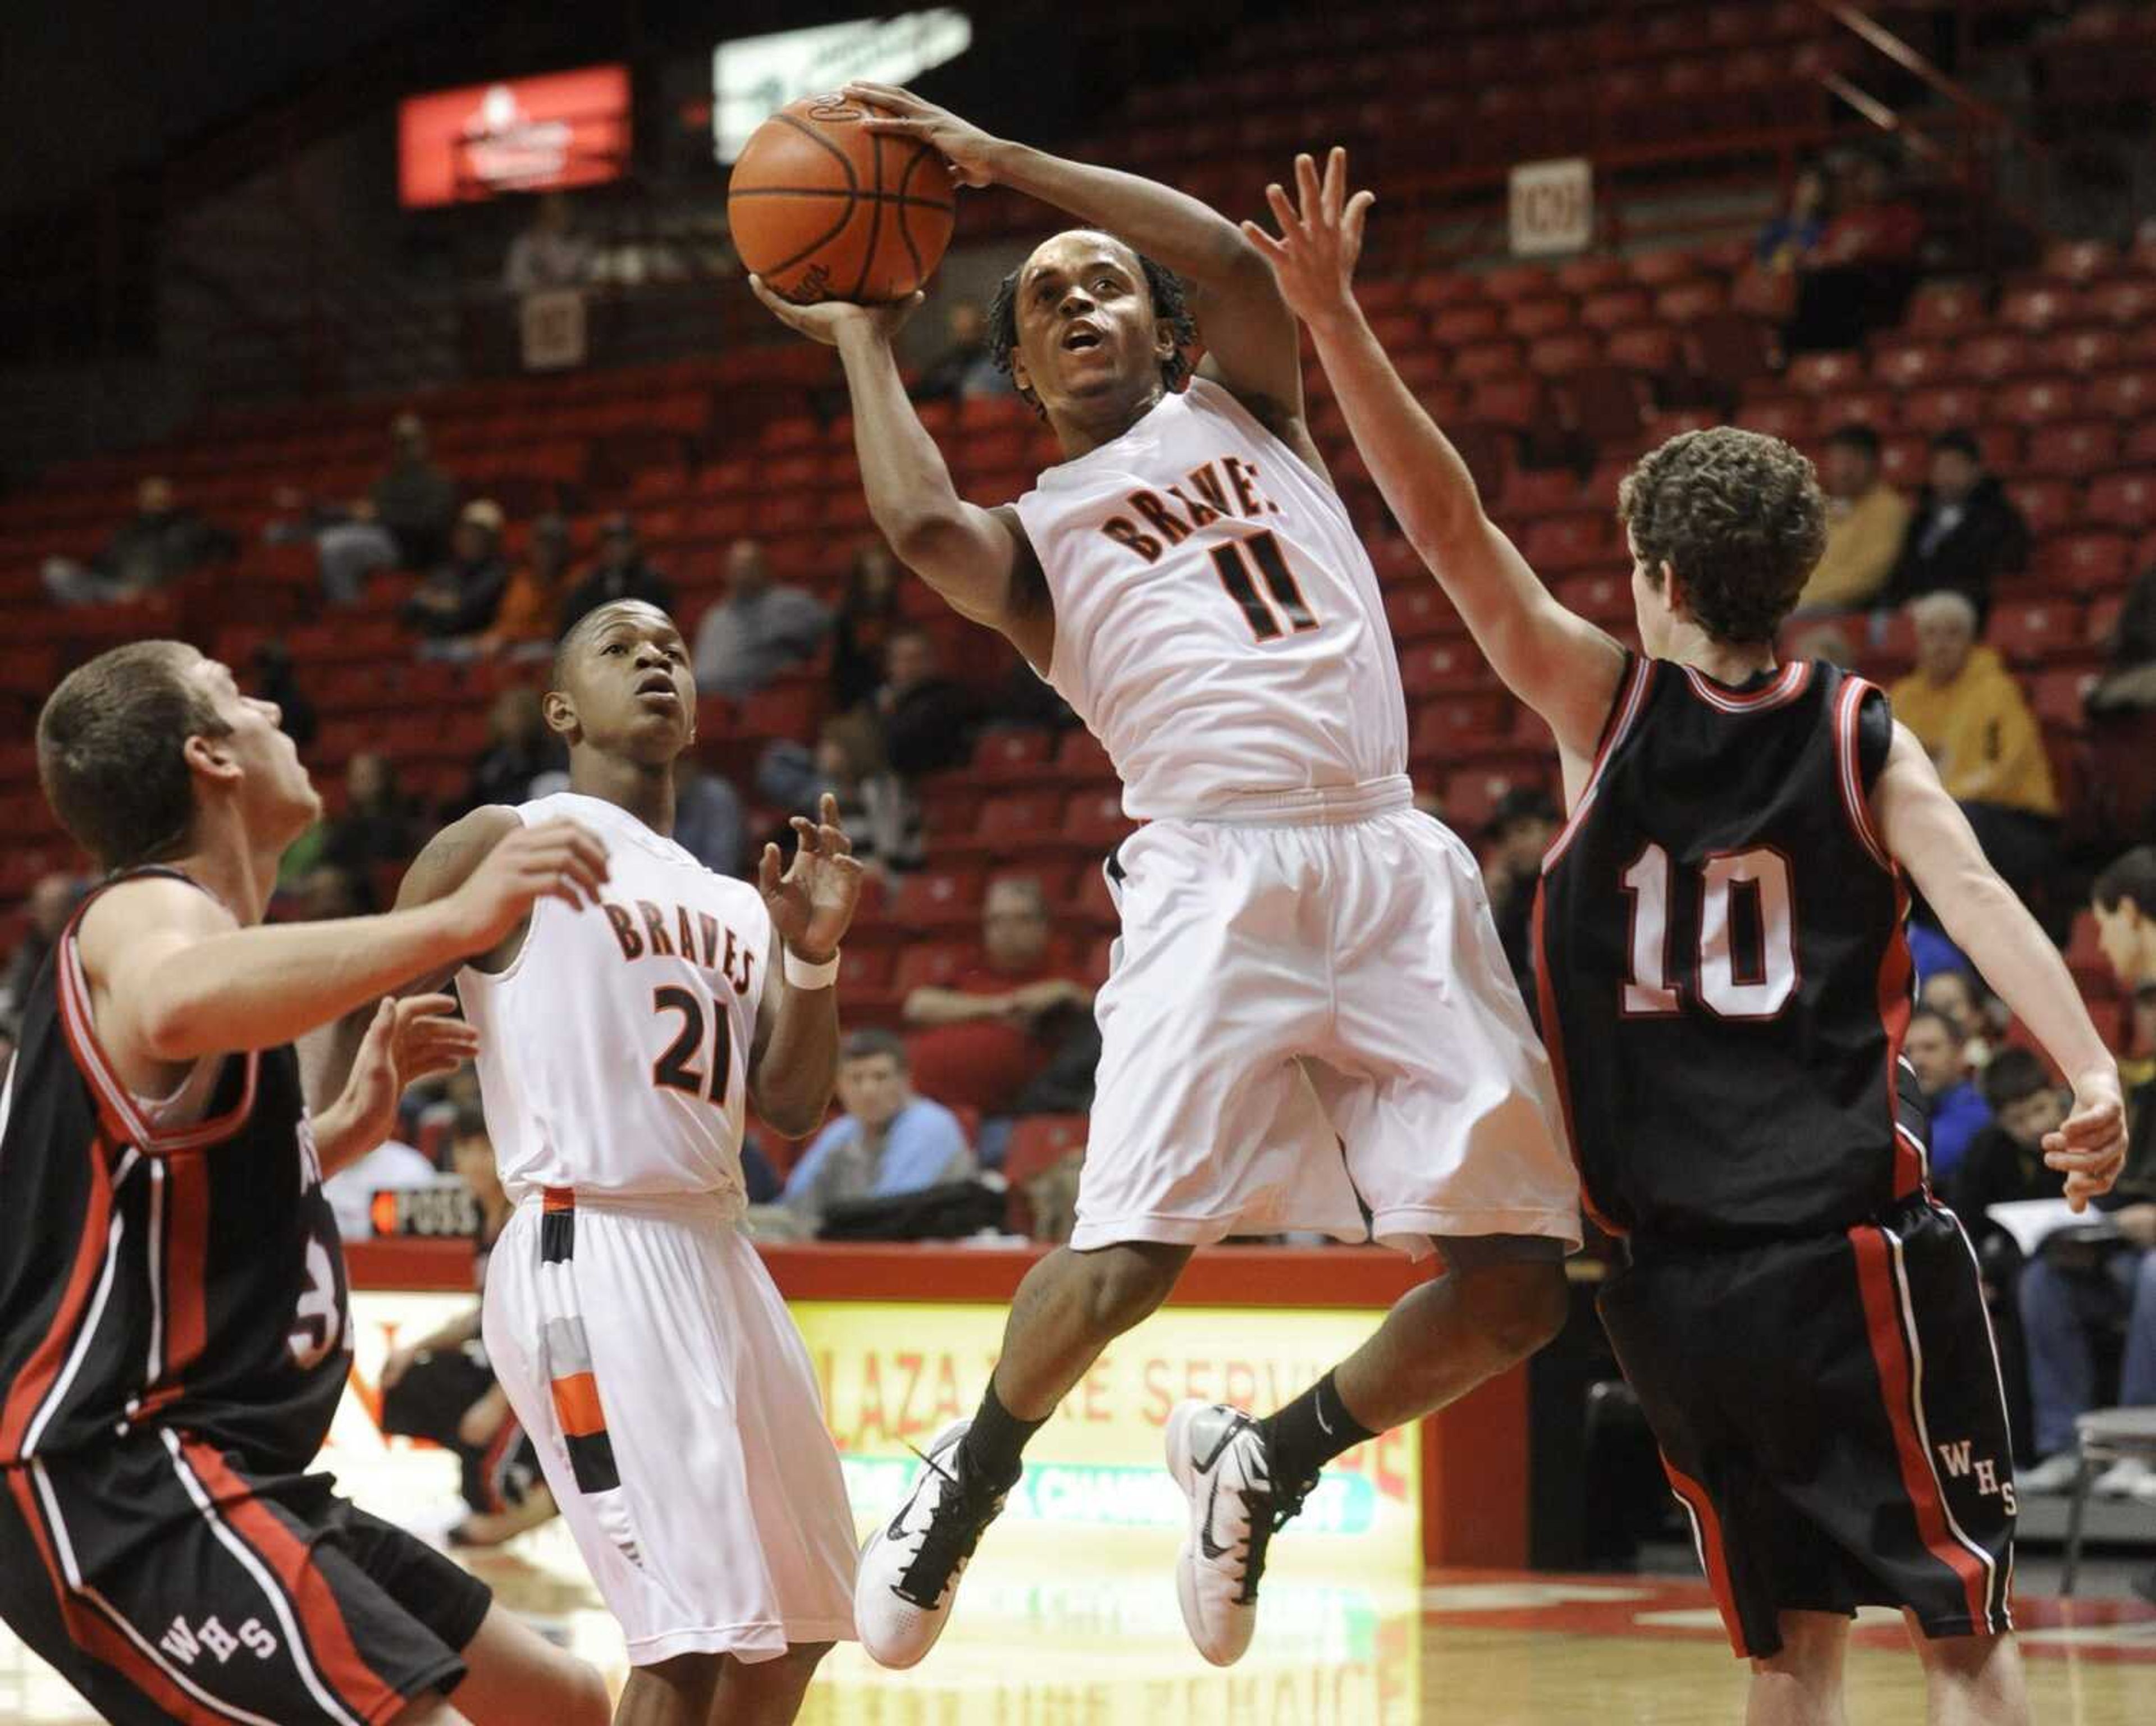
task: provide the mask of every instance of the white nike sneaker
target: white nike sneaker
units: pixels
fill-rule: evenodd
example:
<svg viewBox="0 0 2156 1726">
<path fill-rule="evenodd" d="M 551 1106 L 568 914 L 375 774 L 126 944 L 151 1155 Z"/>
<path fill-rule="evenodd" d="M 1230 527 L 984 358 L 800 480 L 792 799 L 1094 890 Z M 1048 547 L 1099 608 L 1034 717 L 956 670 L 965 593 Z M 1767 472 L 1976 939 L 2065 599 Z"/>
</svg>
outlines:
<svg viewBox="0 0 2156 1726">
<path fill-rule="evenodd" d="M 1270 1537 L 1301 1505 L 1301 1492 L 1276 1493 L 1263 1439 L 1251 1417 L 1231 1407 L 1186 1400 L 1173 1409 L 1165 1431 L 1168 1470 L 1190 1501 L 1191 1528 L 1178 1558 L 1178 1597 L 1188 1631 L 1201 1655 L 1215 1666 L 1231 1666 L 1246 1652 L 1255 1631 L 1258 1590 Z"/>
<path fill-rule="evenodd" d="M 932 1647 L 950 1615 L 957 1585 L 983 1530 L 1004 1506 L 1004 1496 L 973 1477 L 963 1463 L 960 1443 L 971 1422 L 963 1419 L 946 1427 L 930 1445 L 906 1501 L 889 1523 L 874 1530 L 861 1553 L 855 1594 L 855 1628 L 865 1650 L 880 1666 L 901 1669 L 915 1666 Z"/>
<path fill-rule="evenodd" d="M 2015 1471 L 2015 1485 L 2025 1495 L 2052 1496 L 2069 1493 L 2074 1487 L 2082 1466 L 2078 1451 L 2069 1449 L 2054 1454 L 2027 1469 Z"/>
<path fill-rule="evenodd" d="M 2120 1459 L 2097 1477 L 2091 1489 L 2097 1496 L 2107 1498 L 2139 1497 L 2148 1493 L 2156 1476 L 2143 1459 L 2130 1456 Z"/>
</svg>

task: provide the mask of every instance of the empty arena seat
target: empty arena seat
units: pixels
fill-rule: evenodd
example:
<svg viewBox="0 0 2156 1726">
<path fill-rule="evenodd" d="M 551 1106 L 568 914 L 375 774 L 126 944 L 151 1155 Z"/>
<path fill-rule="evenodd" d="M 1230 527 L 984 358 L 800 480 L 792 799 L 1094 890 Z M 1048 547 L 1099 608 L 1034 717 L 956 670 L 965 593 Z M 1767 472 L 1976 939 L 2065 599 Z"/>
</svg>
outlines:
<svg viewBox="0 0 2156 1726">
<path fill-rule="evenodd" d="M 1741 428 L 1803 445 L 1811 440 L 1819 421 L 1819 410 L 1812 398 L 1804 396 L 1779 395 L 1747 398 L 1733 418 Z"/>
<path fill-rule="evenodd" d="M 2072 379 L 2063 378 L 2025 378 L 2004 385 L 1994 392 L 1988 404 L 1988 418 L 2027 428 L 2046 426 L 2072 419 L 2080 410 L 2080 389 Z"/>
<path fill-rule="evenodd" d="M 1888 336 L 1879 341 L 1872 349 L 1871 370 L 1874 378 L 1903 390 L 1922 388 L 1943 381 L 1947 373 L 1950 350 L 1939 342 Z"/>
<path fill-rule="evenodd" d="M 2084 296 L 2084 308 L 2090 317 L 2122 326 L 2145 327 L 2153 316 L 2156 317 L 2156 277 L 2123 277 L 2094 285 Z"/>
<path fill-rule="evenodd" d="M 932 869 L 911 872 L 900 876 L 886 914 L 893 921 L 912 927 L 973 926 L 977 922 L 984 877 L 979 869 Z"/>
<path fill-rule="evenodd" d="M 2107 468 L 2118 459 L 2120 440 L 2117 425 L 2108 419 L 2047 425 L 2036 431 L 2028 442 L 2025 460 L 2025 468 L 2032 473 L 2078 476 Z"/>
<path fill-rule="evenodd" d="M 2006 601 L 1994 605 L 1987 628 L 1987 639 L 2009 658 L 2022 662 L 2039 662 L 2063 654 L 2078 653 L 2082 647 L 2081 609 L 2077 602 L 2070 600 Z"/>
<path fill-rule="evenodd" d="M 2086 516 L 2089 521 L 2142 532 L 2156 527 L 2156 477 L 2146 472 L 2130 470 L 2103 474 L 2091 483 L 2086 501 Z"/>
<path fill-rule="evenodd" d="M 1996 311 L 1997 321 L 2009 327 L 2033 335 L 2042 334 L 2076 321 L 2080 310 L 2080 296 L 2074 288 L 2050 283 L 2012 290 L 2002 297 Z"/>
<path fill-rule="evenodd" d="M 2122 262 L 2116 246 L 2100 239 L 2054 240 L 2045 246 L 2039 265 L 2041 275 L 2056 281 L 2085 284 L 2117 270 Z"/>
<path fill-rule="evenodd" d="M 978 963 L 977 950 L 966 942 L 925 941 L 911 943 L 902 948 L 892 976 L 892 990 L 901 999 L 918 988 L 950 988 Z"/>
<path fill-rule="evenodd" d="M 1576 513 L 1537 521 L 1529 529 L 1522 548 L 1522 554 L 1538 573 L 1563 574 L 1585 568 L 1604 567 L 1622 561 L 1614 519 L 1598 511 Z"/>
<path fill-rule="evenodd" d="M 2125 360 L 2127 346 L 2123 336 L 2115 329 L 2092 326 L 2060 331 L 2041 342 L 2035 357 L 2045 367 L 2087 378 L 2107 372 Z"/>
<path fill-rule="evenodd" d="M 2040 537 L 2080 523 L 2076 521 L 2079 487 L 2056 478 L 2027 478 L 2010 481 L 2006 487 L 2009 496 L 2021 514 L 2032 535 Z"/>
<path fill-rule="evenodd" d="M 1594 332 L 1582 330 L 1573 330 L 1545 336 L 1530 343 L 1526 362 L 1530 370 L 1546 378 L 1563 378 L 1599 365 L 1603 357 L 1601 340 Z"/>
<path fill-rule="evenodd" d="M 1789 389 L 1815 398 L 1856 388 L 1864 381 L 1866 367 L 1863 355 L 1856 351 L 1807 352 L 1793 357 L 1784 375 Z"/>
<path fill-rule="evenodd" d="M 2124 588 L 2133 578 L 2132 542 L 2123 533 L 2093 530 L 2051 536 L 2040 547 L 2036 559 L 2037 571 L 2048 585 L 2063 591 L 2078 593 L 2104 593 Z"/>
<path fill-rule="evenodd" d="M 1445 694 L 1472 691 L 1487 687 L 1492 676 L 1478 650 L 1469 640 L 1455 640 L 1413 647 L 1400 655 L 1403 688 L 1410 701 Z"/>
<path fill-rule="evenodd" d="M 1429 338 L 1442 346 L 1455 347 L 1501 338 L 1504 332 L 1503 309 L 1485 301 L 1441 306 L 1427 321 Z"/>
<path fill-rule="evenodd" d="M 1054 740 L 1049 733 L 1033 730 L 991 732 L 978 741 L 973 754 L 972 770 L 978 778 L 991 782 L 1022 782 L 1040 778 L 1050 765 Z"/>
<path fill-rule="evenodd" d="M 1921 336 L 1957 335 L 1984 321 L 1984 295 L 1977 287 L 1964 283 L 1929 283 L 1920 286 L 1912 296 L 1905 321 L 1909 334 Z"/>
<path fill-rule="evenodd" d="M 1090 1119 L 1083 1114 L 1022 1117 L 1015 1122 L 1006 1147 L 1002 1171 L 1009 1189 L 1007 1225 L 1014 1234 L 1030 1235 L 1033 1231 L 1033 1210 L 1025 1189 L 1029 1184 L 1070 1156 L 1085 1153 Z"/>
<path fill-rule="evenodd" d="M 1081 794 L 1072 798 L 1064 813 L 1063 832 L 1075 844 L 1105 852 L 1120 842 L 1136 824 L 1123 813 L 1120 790 Z"/>
<path fill-rule="evenodd" d="M 2033 344 L 2019 332 L 1994 329 L 1969 335 L 1955 345 L 1951 362 L 1953 376 L 1967 381 L 1995 383 L 2026 368 Z"/>
<path fill-rule="evenodd" d="M 1986 403 L 1982 389 L 1962 383 L 1913 390 L 1904 398 L 1902 415 L 1903 424 L 1911 429 L 1934 434 L 1951 429 L 1968 429 L 1979 423 Z"/>
<path fill-rule="evenodd" d="M 2156 413 L 2156 369 L 2138 367 L 2108 370 L 2089 382 L 2086 400 L 2090 411 L 2122 421 L 2135 420 Z"/>
</svg>

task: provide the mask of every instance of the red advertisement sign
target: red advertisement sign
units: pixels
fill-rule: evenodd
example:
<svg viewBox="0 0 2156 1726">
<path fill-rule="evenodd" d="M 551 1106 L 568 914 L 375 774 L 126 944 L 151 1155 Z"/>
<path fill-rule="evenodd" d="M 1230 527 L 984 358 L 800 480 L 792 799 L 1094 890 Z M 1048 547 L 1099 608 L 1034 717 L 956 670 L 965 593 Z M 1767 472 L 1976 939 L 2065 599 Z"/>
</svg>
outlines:
<svg viewBox="0 0 2156 1726">
<path fill-rule="evenodd" d="M 406 208 L 479 200 L 509 193 L 548 190 L 603 182 L 621 176 L 630 146 L 629 89 L 627 67 L 616 64 L 459 88 L 407 99 L 402 105 L 400 131 L 400 195 Z"/>
</svg>

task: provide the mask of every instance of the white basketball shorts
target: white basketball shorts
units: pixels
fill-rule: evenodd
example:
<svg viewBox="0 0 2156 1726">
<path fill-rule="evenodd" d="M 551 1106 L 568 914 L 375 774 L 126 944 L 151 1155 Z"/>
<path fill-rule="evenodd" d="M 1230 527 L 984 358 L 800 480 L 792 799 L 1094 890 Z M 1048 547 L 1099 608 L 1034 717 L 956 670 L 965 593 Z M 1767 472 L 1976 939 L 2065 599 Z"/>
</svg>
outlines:
<svg viewBox="0 0 2156 1726">
<path fill-rule="evenodd" d="M 604 1602 L 623 1625 L 631 1664 L 649 1664 L 686 1653 L 727 1653 L 751 1662 L 781 1655 L 788 1645 L 850 1639 L 856 1543 L 853 1520 L 806 1347 L 756 1252 L 713 1195 L 599 1200 L 553 1188 L 524 1200 L 500 1237 L 487 1266 L 483 1330 L 488 1353 L 517 1415 L 534 1440 L 548 1482 Z"/>
<path fill-rule="evenodd" d="M 1156 820 L 1126 840 L 1107 867 L 1122 921 L 1110 976 L 1096 1004 L 1104 1042 L 1071 1246 L 1082 1250 L 1129 1241 L 1204 1243 L 1230 1235 L 1315 1230 L 1353 1241 L 1372 1237 L 1421 1257 L 1435 1238 L 1528 1235 L 1579 1245 L 1578 1185 L 1549 1066 L 1502 952 L 1475 860 L 1455 835 L 1414 809 L 1404 778 L 1270 799 L 1233 821 Z"/>
</svg>

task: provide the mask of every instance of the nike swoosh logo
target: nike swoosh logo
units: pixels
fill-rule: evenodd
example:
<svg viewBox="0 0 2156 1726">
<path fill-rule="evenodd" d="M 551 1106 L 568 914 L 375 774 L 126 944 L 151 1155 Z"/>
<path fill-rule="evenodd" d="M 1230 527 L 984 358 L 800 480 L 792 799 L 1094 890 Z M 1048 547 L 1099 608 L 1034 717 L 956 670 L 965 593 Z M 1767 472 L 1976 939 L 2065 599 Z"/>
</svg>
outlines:
<svg viewBox="0 0 2156 1726">
<path fill-rule="evenodd" d="M 1219 1482 L 1217 1475 L 1212 1482 L 1208 1500 L 1206 1514 L 1199 1531 L 1201 1549 L 1208 1560 L 1216 1560 L 1228 1554 L 1231 1549 L 1217 1544 L 1211 1535 L 1211 1525 L 1216 1504 Z"/>
<path fill-rule="evenodd" d="M 1328 1436 L 1334 1436 L 1334 1430 L 1327 1420 L 1322 1412 L 1322 1401 L 1313 1402 L 1313 1412 L 1321 1428 Z"/>
<path fill-rule="evenodd" d="M 935 1465 L 932 1458 L 926 1458 L 912 1492 L 901 1507 L 886 1529 L 886 1537 L 895 1543 L 903 1539 L 905 1521 L 934 1472 Z"/>
<path fill-rule="evenodd" d="M 1229 1446 L 1244 1428 L 1254 1425 L 1245 1417 L 1239 1415 L 1226 1425 L 1209 1453 L 1195 1464 L 1200 1472 L 1213 1469 Z"/>
</svg>

